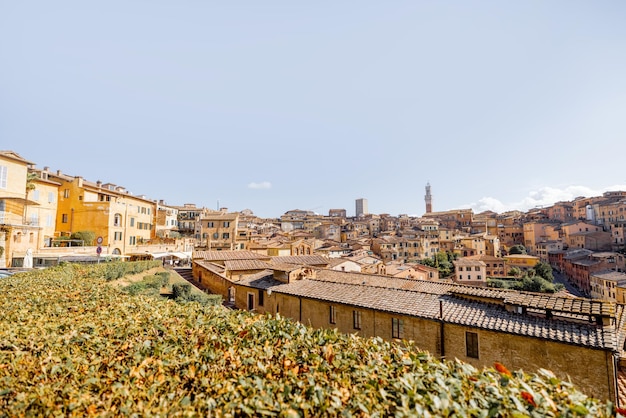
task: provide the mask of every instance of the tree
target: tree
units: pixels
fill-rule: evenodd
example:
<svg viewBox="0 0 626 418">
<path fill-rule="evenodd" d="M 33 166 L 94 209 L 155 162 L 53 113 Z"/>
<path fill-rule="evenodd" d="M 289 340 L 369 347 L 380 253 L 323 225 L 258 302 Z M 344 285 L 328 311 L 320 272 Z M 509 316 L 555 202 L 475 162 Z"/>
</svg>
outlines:
<svg viewBox="0 0 626 418">
<path fill-rule="evenodd" d="M 26 224 L 27 212 L 28 202 L 29 192 L 36 189 L 35 181 L 38 177 L 37 173 L 33 172 L 28 172 L 27 175 L 25 187 L 25 199 L 23 219 L 23 223 Z"/>
<path fill-rule="evenodd" d="M 83 241 L 85 246 L 92 246 L 95 240 L 95 236 L 96 236 L 95 232 L 91 231 L 79 231 L 72 233 L 70 237 L 72 239 L 78 240 L 82 240 Z"/>
<path fill-rule="evenodd" d="M 516 277 L 520 277 L 522 273 L 521 269 L 520 269 L 517 267 L 511 267 L 508 272 L 508 275 L 511 276 Z"/>
<path fill-rule="evenodd" d="M 536 275 L 541 277 L 546 280 L 550 282 L 554 282 L 554 277 L 552 272 L 552 268 L 549 264 L 542 262 L 541 262 L 536 265 L 533 269 Z"/>
<path fill-rule="evenodd" d="M 455 255 L 442 251 L 440 251 L 431 258 L 427 258 L 420 260 L 420 264 L 422 264 L 431 267 L 437 268 L 439 272 L 440 277 L 443 278 L 450 276 L 454 270 L 454 266 L 451 260 L 455 259 Z"/>
<path fill-rule="evenodd" d="M 522 245 L 518 244 L 516 245 L 514 245 L 509 249 L 508 254 L 520 254 L 524 255 L 527 254 L 526 248 Z"/>
</svg>

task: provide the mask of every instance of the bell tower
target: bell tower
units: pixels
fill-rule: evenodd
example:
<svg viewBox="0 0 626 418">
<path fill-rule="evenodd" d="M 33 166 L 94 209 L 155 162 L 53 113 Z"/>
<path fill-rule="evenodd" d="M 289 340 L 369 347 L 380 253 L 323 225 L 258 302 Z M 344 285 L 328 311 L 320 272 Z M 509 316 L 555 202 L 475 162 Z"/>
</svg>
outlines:
<svg viewBox="0 0 626 418">
<path fill-rule="evenodd" d="M 426 213 L 431 213 L 432 211 L 432 201 L 431 188 L 430 183 L 427 183 L 426 188 L 425 186 L 426 193 L 425 197 Z"/>
</svg>

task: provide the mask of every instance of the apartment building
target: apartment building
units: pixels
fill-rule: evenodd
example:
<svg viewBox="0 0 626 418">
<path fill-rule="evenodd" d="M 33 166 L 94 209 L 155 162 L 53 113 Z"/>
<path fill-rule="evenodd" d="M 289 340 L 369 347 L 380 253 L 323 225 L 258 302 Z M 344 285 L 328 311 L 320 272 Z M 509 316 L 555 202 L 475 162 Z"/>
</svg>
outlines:
<svg viewBox="0 0 626 418">
<path fill-rule="evenodd" d="M 94 183 L 85 180 L 81 177 L 65 175 L 58 169 L 55 173 L 47 172 L 47 179 L 60 183 L 56 224 L 57 233 L 63 236 L 71 236 L 72 233 L 80 231 L 93 231 L 97 237 L 102 237 L 102 247 L 107 249 L 105 253 L 109 254 L 120 255 L 137 252 L 138 246 L 146 243 L 156 236 L 156 202 L 150 200 L 143 196 L 135 196 L 123 187 L 109 183 L 103 184 L 100 180 Z"/>
<path fill-rule="evenodd" d="M 538 222 L 533 221 L 524 223 L 523 227 L 524 237 L 524 246 L 529 254 L 533 255 L 537 255 L 537 245 L 542 242 L 549 241 L 556 241 L 561 239 L 561 224 L 557 222 L 546 222 L 548 221 Z"/>
<path fill-rule="evenodd" d="M 178 211 L 177 230 L 182 236 L 189 237 L 195 237 L 196 231 L 196 223 L 200 216 L 210 211 L 206 208 L 198 208 L 194 203 L 187 203 L 182 206 L 174 206 L 172 207 Z"/>
<path fill-rule="evenodd" d="M 40 228 L 39 239 L 33 249 L 52 246 L 52 242 L 56 236 L 56 223 L 59 189 L 61 184 L 49 179 L 47 173 L 47 167 L 42 170 L 34 168 L 29 169 L 30 190 L 28 195 L 32 203 L 28 204 L 25 209 L 26 214 L 25 218 L 28 225 L 34 226 Z"/>
<path fill-rule="evenodd" d="M 220 250 L 230 250 L 243 249 L 243 243 L 237 242 L 239 214 L 238 212 L 229 213 L 226 208 L 220 211 L 204 212 L 197 218 L 195 236 L 198 249 L 206 249 L 207 251 Z"/>
<path fill-rule="evenodd" d="M 611 270 L 602 270 L 591 274 L 590 275 L 590 296 L 592 299 L 596 299 L 621 303 L 626 303 L 624 292 L 619 289 L 626 289 L 626 274 Z"/>
<path fill-rule="evenodd" d="M 441 226 L 446 228 L 464 230 L 469 231 L 473 222 L 473 213 L 472 209 L 459 209 L 455 210 L 437 212 L 425 213 L 422 217 L 438 220 Z"/>
<path fill-rule="evenodd" d="M 168 238 L 175 234 L 178 234 L 178 218 L 179 216 L 177 207 L 166 205 L 164 201 L 160 200 L 156 206 L 156 217 L 155 222 L 156 232 L 156 236 L 160 238 Z"/>
<path fill-rule="evenodd" d="M 486 286 L 487 280 L 487 267 L 485 262 L 480 259 L 480 256 L 470 256 L 468 257 L 464 257 L 453 261 L 453 265 L 455 266 L 455 274 L 453 279 L 455 283 L 478 286 Z"/>
<path fill-rule="evenodd" d="M 574 205 L 570 202 L 564 201 L 566 202 L 557 202 L 552 205 L 546 209 L 548 219 L 562 222 L 566 222 L 570 221 L 574 219 Z"/>
<path fill-rule="evenodd" d="M 35 210 L 28 212 L 28 207 L 39 205 L 38 201 L 33 201 L 31 191 L 26 189 L 29 170 L 34 164 L 13 151 L 0 151 L 0 267 L 9 266 L 14 253 L 26 253 L 29 249 L 33 250 L 43 243 L 45 238 L 45 233 L 39 225 L 38 218 L 36 224 L 31 224 L 33 214 L 40 214 Z"/>
<path fill-rule="evenodd" d="M 540 242 L 535 245 L 535 255 L 539 258 L 541 262 L 548 263 L 550 262 L 549 255 L 551 252 L 555 252 L 563 250 L 564 244 L 561 240 L 549 240 Z"/>
</svg>

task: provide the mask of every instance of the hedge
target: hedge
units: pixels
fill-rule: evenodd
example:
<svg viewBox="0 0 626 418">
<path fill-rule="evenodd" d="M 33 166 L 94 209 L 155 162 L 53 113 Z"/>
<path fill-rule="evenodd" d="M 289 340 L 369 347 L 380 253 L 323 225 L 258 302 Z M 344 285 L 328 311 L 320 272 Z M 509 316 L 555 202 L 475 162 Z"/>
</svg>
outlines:
<svg viewBox="0 0 626 418">
<path fill-rule="evenodd" d="M 106 282 L 110 272 L 100 267 L 65 265 L 44 270 L 17 274 L 0 281 L 0 383 L 0 416 L 275 416 L 279 417 L 314 416 L 449 416 L 472 417 L 503 416 L 580 416 L 609 417 L 618 413 L 613 404 L 588 397 L 570 383 L 558 379 L 545 369 L 535 374 L 508 371 L 501 363 L 482 370 L 457 361 L 442 361 L 407 344 L 398 344 L 377 338 L 362 338 L 332 330 L 313 329 L 282 317 L 228 310 L 221 306 L 207 306 L 139 295 L 133 297 Z"/>
</svg>

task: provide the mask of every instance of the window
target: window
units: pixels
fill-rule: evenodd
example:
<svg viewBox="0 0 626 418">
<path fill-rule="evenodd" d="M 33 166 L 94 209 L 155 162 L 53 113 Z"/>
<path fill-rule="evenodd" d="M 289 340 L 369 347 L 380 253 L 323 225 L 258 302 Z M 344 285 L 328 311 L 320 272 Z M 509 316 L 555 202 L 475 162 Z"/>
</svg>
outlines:
<svg viewBox="0 0 626 418">
<path fill-rule="evenodd" d="M 264 306 L 264 290 L 260 289 L 259 288 L 258 295 L 258 305 L 260 306 Z"/>
<path fill-rule="evenodd" d="M 35 214 L 31 214 L 30 219 L 30 224 L 34 226 L 39 226 L 39 223 L 38 214 L 34 213 Z"/>
<path fill-rule="evenodd" d="M 70 190 L 68 189 L 64 189 L 64 198 L 69 198 L 70 196 Z"/>
<path fill-rule="evenodd" d="M 359 311 L 355 311 L 357 310 L 353 311 L 353 328 L 359 330 L 361 329 L 361 325 L 362 313 Z"/>
<path fill-rule="evenodd" d="M 135 236 L 131 236 L 130 238 L 129 236 L 129 244 L 131 245 L 135 245 L 136 243 L 136 238 Z"/>
<path fill-rule="evenodd" d="M 335 307 L 331 305 L 330 307 L 329 305 L 329 323 L 334 324 L 336 324 L 336 312 Z"/>
<path fill-rule="evenodd" d="M 46 227 L 53 227 L 54 225 L 54 220 L 52 215 L 50 214 L 48 214 L 46 218 Z"/>
<path fill-rule="evenodd" d="M 55 194 L 53 192 L 49 192 L 48 195 L 48 202 L 50 203 L 54 203 L 55 199 Z"/>
<path fill-rule="evenodd" d="M 210 221 L 208 222 L 207 223 L 207 228 L 213 228 L 214 226 L 214 222 Z"/>
<path fill-rule="evenodd" d="M 248 293 L 247 296 L 247 307 L 249 311 L 255 310 L 254 309 L 254 294 L 252 293 Z"/>
<path fill-rule="evenodd" d="M 223 233 L 222 235 L 222 239 L 229 239 L 229 233 Z"/>
<path fill-rule="evenodd" d="M 475 266 L 475 271 L 480 271 L 480 266 Z"/>
<path fill-rule="evenodd" d="M 115 232 L 114 235 L 114 240 L 117 241 L 121 241 L 122 239 L 122 232 Z"/>
<path fill-rule="evenodd" d="M 32 199 L 35 201 L 39 201 L 40 193 L 40 191 L 36 189 L 34 191 L 33 189 L 33 194 Z"/>
<path fill-rule="evenodd" d="M 466 353 L 467 357 L 479 359 L 478 337 L 477 333 L 473 332 L 466 332 Z"/>
<path fill-rule="evenodd" d="M 230 226 L 230 222 L 228 221 L 224 221 L 223 223 L 223 227 L 228 227 Z"/>
<path fill-rule="evenodd" d="M 403 320 L 398 318 L 392 318 L 392 338 L 399 339 L 405 338 L 404 337 L 403 328 Z"/>
<path fill-rule="evenodd" d="M 2 189 L 6 189 L 7 187 L 8 167 L 3 165 L 0 165 L 0 188 Z"/>
<path fill-rule="evenodd" d="M 68 223 L 68 214 L 62 214 L 62 223 Z"/>
<path fill-rule="evenodd" d="M 0 223 L 4 223 L 5 211 L 5 202 L 4 200 L 0 200 Z"/>
<path fill-rule="evenodd" d="M 135 226 L 135 218 L 131 217 L 130 220 L 130 226 L 133 227 Z"/>
<path fill-rule="evenodd" d="M 114 226 L 118 227 L 121 226 L 121 219 L 122 219 L 120 214 L 115 214 L 114 217 Z"/>
</svg>

